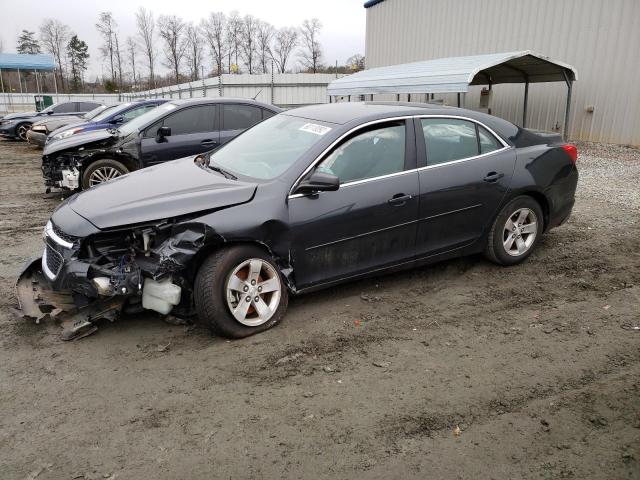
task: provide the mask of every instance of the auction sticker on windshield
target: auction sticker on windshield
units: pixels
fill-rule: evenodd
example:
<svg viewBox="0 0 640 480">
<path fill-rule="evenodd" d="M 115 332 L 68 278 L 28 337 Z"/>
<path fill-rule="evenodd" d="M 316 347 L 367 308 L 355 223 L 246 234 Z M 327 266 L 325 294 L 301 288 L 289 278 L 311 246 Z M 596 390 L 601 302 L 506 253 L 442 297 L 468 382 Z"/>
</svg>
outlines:
<svg viewBox="0 0 640 480">
<path fill-rule="evenodd" d="M 327 132 L 331 130 L 331 128 L 329 127 L 317 124 L 309 123 L 307 123 L 302 126 L 299 130 L 304 131 L 318 135 L 323 135 L 327 133 Z"/>
</svg>

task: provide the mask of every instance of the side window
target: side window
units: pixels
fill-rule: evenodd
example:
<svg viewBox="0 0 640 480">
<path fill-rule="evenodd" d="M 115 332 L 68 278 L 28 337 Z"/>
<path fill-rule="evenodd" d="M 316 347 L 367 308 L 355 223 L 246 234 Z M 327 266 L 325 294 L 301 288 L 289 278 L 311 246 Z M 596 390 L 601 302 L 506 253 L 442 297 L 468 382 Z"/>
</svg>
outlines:
<svg viewBox="0 0 640 480">
<path fill-rule="evenodd" d="M 272 111 L 264 109 L 262 109 L 262 119 L 264 120 L 273 116 L 277 114 L 276 113 Z"/>
<path fill-rule="evenodd" d="M 262 120 L 262 109 L 253 106 L 232 104 L 222 104 L 223 130 L 237 130 L 249 128 Z"/>
<path fill-rule="evenodd" d="M 333 150 L 328 157 L 321 162 L 317 169 L 337 175 L 342 183 L 366 179 L 403 171 L 405 163 L 405 122 L 395 122 L 381 126 L 377 125 L 364 131 L 360 131 Z"/>
<path fill-rule="evenodd" d="M 213 131 L 215 118 L 215 105 L 203 105 L 199 106 L 186 108 L 168 116 L 162 121 L 162 126 L 170 127 L 172 135 L 188 134 Z"/>
<path fill-rule="evenodd" d="M 53 112 L 57 114 L 62 113 L 76 113 L 76 102 L 65 102 L 67 103 L 62 103 L 53 107 Z"/>
<path fill-rule="evenodd" d="M 430 118 L 426 119 L 421 119 L 422 127 L 425 139 L 427 155 L 427 165 L 435 165 L 451 161 L 472 157 L 478 155 L 478 142 L 474 123 L 464 120 L 444 118 Z"/>
<path fill-rule="evenodd" d="M 126 112 L 122 115 L 124 123 L 125 123 L 152 109 L 156 107 L 156 105 L 145 105 L 137 108 L 132 109 Z"/>
<path fill-rule="evenodd" d="M 478 125 L 478 129 L 480 150 L 480 154 L 483 154 L 500 149 L 502 146 L 495 137 L 482 126 Z"/>
</svg>

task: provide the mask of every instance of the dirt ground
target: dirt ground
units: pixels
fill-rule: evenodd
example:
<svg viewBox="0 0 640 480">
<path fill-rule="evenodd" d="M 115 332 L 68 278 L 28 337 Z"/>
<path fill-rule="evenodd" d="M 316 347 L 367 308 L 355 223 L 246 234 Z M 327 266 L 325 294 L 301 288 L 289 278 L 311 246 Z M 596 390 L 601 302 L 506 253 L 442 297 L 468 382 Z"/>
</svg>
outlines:
<svg viewBox="0 0 640 480">
<path fill-rule="evenodd" d="M 41 229 L 61 196 L 44 194 L 39 169 L 39 152 L 26 144 L 0 141 L 0 464 L 0 479 L 119 479 L 304 478 L 503 479 L 536 478 L 640 479 L 640 330 L 640 277 L 640 151 L 621 147 L 580 145 L 581 178 L 577 202 L 571 222 L 545 235 L 538 249 L 524 265 L 504 269 L 477 257 L 455 260 L 410 272 L 361 281 L 292 300 L 283 324 L 272 330 L 245 340 L 232 342 L 213 337 L 202 328 L 170 325 L 150 314 L 101 325 L 97 334 L 69 344 L 59 340 L 60 328 L 52 324 L 37 326 L 14 317 L 13 283 L 24 261 L 42 251 Z"/>
</svg>

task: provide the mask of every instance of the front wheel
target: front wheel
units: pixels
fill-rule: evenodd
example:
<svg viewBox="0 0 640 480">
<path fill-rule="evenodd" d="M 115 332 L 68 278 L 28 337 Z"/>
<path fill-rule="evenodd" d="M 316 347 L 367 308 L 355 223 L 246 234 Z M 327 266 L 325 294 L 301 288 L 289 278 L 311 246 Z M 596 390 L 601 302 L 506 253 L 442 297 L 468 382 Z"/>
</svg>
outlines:
<svg viewBox="0 0 640 480">
<path fill-rule="evenodd" d="M 196 310 L 200 320 L 208 325 L 213 332 L 228 338 L 243 338 L 266 330 L 280 322 L 286 311 L 288 303 L 288 292 L 283 279 L 273 259 L 260 248 L 248 245 L 244 245 L 219 250 L 206 259 L 200 268 L 195 281 L 194 296 Z"/>
<path fill-rule="evenodd" d="M 501 265 L 515 265 L 525 260 L 533 251 L 542 233 L 544 220 L 542 210 L 538 202 L 530 196 L 519 196 L 509 202 L 500 212 L 496 218 L 488 236 L 485 256 L 490 260 Z"/>
<path fill-rule="evenodd" d="M 17 137 L 23 141 L 27 141 L 27 133 L 31 127 L 31 125 L 27 123 L 22 123 L 16 126 L 16 133 Z"/>
<path fill-rule="evenodd" d="M 81 184 L 83 190 L 85 190 L 96 185 L 107 182 L 113 179 L 129 173 L 128 169 L 125 165 L 118 161 L 110 159 L 100 159 L 88 165 L 83 174 Z"/>
</svg>

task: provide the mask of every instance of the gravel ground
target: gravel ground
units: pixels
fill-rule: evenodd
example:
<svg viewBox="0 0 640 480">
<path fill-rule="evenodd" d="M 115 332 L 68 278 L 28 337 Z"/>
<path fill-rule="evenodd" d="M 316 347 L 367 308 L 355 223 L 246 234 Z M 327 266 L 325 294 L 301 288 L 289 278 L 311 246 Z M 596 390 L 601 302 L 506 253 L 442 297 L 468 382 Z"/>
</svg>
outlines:
<svg viewBox="0 0 640 480">
<path fill-rule="evenodd" d="M 61 198 L 44 194 L 39 173 L 39 152 L 24 144 L 0 141 L 0 479 L 171 479 L 250 478 L 557 479 L 639 479 L 640 471 L 640 330 L 640 245 L 639 150 L 594 144 L 579 144 L 580 183 L 574 215 L 567 224 L 546 234 L 530 259 L 519 267 L 501 268 L 476 257 L 454 260 L 409 272 L 375 278 L 292 299 L 288 315 L 279 327 L 249 339 L 231 342 L 210 336 L 204 329 L 167 324 L 150 314 L 101 325 L 98 333 L 76 342 L 61 343 L 56 324 L 33 325 L 14 316 L 13 282 L 26 259 L 42 250 L 41 228 Z"/>
</svg>

